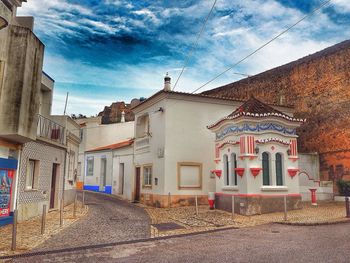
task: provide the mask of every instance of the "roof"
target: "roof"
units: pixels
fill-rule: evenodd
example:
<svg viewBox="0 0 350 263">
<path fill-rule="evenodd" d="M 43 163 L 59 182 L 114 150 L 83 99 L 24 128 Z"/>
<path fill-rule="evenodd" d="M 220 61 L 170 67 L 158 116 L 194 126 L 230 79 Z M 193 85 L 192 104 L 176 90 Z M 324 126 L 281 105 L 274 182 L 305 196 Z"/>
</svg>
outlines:
<svg viewBox="0 0 350 263">
<path fill-rule="evenodd" d="M 132 108 L 130 109 L 133 110 L 137 108 L 147 102 L 151 100 L 161 94 L 170 94 L 181 95 L 191 97 L 207 98 L 223 100 L 230 101 L 237 101 L 241 102 L 244 100 L 242 100 L 231 98 L 221 96 L 209 95 L 204 94 L 200 93 L 193 93 L 174 91 L 170 91 L 164 90 L 162 89 L 154 94 L 150 97 L 143 101 L 139 104 Z"/>
<path fill-rule="evenodd" d="M 126 147 L 132 145 L 134 141 L 135 140 L 131 139 L 129 140 L 123 141 L 113 144 L 96 148 L 86 151 L 89 152 L 104 151 L 107 150 L 114 150 Z"/>
<path fill-rule="evenodd" d="M 218 125 L 224 121 L 227 120 L 231 120 L 236 119 L 243 116 L 247 117 L 258 118 L 263 118 L 272 116 L 275 117 L 284 119 L 291 122 L 295 122 L 302 123 L 306 121 L 303 119 L 299 119 L 292 117 L 289 116 L 283 113 L 264 103 L 253 97 L 252 97 L 247 101 L 245 102 L 234 111 L 226 117 L 225 117 L 221 119 L 215 123 L 207 127 L 208 128 L 210 129 Z"/>
</svg>

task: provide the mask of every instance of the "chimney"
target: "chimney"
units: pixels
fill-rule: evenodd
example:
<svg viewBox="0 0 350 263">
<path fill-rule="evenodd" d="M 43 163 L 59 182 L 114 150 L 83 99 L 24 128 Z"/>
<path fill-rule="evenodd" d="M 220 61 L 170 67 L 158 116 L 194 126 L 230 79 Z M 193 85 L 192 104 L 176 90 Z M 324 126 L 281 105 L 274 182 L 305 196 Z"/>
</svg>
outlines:
<svg viewBox="0 0 350 263">
<path fill-rule="evenodd" d="M 121 123 L 125 123 L 125 113 L 126 112 L 122 111 L 121 116 Z"/>
<path fill-rule="evenodd" d="M 171 91 L 171 79 L 167 72 L 165 77 L 164 78 L 164 91 Z"/>
</svg>

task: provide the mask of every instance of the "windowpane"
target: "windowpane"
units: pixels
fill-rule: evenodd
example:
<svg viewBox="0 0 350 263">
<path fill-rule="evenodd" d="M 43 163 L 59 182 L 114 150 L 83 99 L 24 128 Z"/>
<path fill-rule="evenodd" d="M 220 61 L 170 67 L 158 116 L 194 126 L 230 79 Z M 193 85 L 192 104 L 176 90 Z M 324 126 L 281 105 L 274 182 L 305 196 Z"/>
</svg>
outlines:
<svg viewBox="0 0 350 263">
<path fill-rule="evenodd" d="M 231 175 L 231 185 L 233 182 L 233 185 L 237 185 L 237 174 L 235 168 L 237 168 L 237 161 L 236 154 L 232 153 L 231 156 L 231 161 L 230 159 L 231 167 L 231 171 L 230 169 Z"/>
<path fill-rule="evenodd" d="M 143 170 L 143 185 L 146 186 L 151 186 L 152 184 L 152 167 L 144 167 Z"/>
<path fill-rule="evenodd" d="M 270 175 L 269 158 L 269 154 L 265 152 L 263 153 L 262 154 L 262 160 L 263 178 L 263 185 L 270 185 Z"/>
<path fill-rule="evenodd" d="M 223 162 L 224 168 L 223 166 L 224 173 L 225 185 L 229 185 L 229 166 L 228 157 L 229 156 L 225 155 L 223 157 Z"/>
<path fill-rule="evenodd" d="M 87 162 L 87 176 L 93 176 L 94 164 L 94 158 L 92 157 L 88 157 Z"/>
<path fill-rule="evenodd" d="M 33 189 L 34 178 L 35 168 L 35 161 L 33 160 L 29 160 L 28 163 L 27 170 L 26 185 L 26 189 Z"/>
<path fill-rule="evenodd" d="M 276 156 L 276 184 L 279 185 L 283 185 L 283 176 L 282 159 L 282 155 L 279 153 L 277 153 Z"/>
</svg>

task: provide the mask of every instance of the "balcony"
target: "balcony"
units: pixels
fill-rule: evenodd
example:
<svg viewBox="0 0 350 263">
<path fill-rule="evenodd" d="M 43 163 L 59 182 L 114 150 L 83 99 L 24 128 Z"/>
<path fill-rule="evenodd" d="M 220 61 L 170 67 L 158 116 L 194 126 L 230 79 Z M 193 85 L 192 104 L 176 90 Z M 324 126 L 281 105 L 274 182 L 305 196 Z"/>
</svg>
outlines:
<svg viewBox="0 0 350 263">
<path fill-rule="evenodd" d="M 150 137 L 148 136 L 146 137 L 140 138 L 136 138 L 135 141 L 135 151 L 148 151 L 150 147 Z"/>
<path fill-rule="evenodd" d="M 37 136 L 38 139 L 42 139 L 45 141 L 49 142 L 53 142 L 60 145 L 65 145 L 65 127 L 64 127 L 48 118 L 41 115 L 38 115 Z"/>
</svg>

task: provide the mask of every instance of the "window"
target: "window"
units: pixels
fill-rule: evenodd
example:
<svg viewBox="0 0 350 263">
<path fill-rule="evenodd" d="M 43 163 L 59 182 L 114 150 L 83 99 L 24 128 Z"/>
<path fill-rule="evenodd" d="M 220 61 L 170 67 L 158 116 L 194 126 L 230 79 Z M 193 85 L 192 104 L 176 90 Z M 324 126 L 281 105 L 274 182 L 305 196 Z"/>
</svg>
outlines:
<svg viewBox="0 0 350 263">
<path fill-rule="evenodd" d="M 87 168 L 86 172 L 87 170 L 86 175 L 89 176 L 93 176 L 94 164 L 94 157 L 88 157 L 87 160 Z"/>
<path fill-rule="evenodd" d="M 225 185 L 229 185 L 229 167 L 228 156 L 225 154 L 223 157 L 223 167 L 224 165 L 223 169 L 224 175 Z"/>
<path fill-rule="evenodd" d="M 142 138 L 149 135 L 149 117 L 148 115 L 144 115 L 137 118 L 136 129 L 136 138 Z"/>
<path fill-rule="evenodd" d="M 280 153 L 276 153 L 276 159 L 275 163 L 276 169 L 276 185 L 281 186 L 283 185 L 283 163 L 282 154 Z"/>
<path fill-rule="evenodd" d="M 39 169 L 39 161 L 29 159 L 27 165 L 26 179 L 26 183 L 25 186 L 26 190 L 30 190 L 37 189 L 38 187 Z"/>
<path fill-rule="evenodd" d="M 237 174 L 235 168 L 237 168 L 237 160 L 236 155 L 237 154 L 233 153 L 232 152 L 230 161 L 231 167 L 231 171 L 230 169 L 231 177 L 231 182 L 230 180 L 231 185 L 234 184 L 232 185 L 237 185 Z"/>
<path fill-rule="evenodd" d="M 177 166 L 178 172 L 177 170 L 178 176 L 178 189 L 201 189 L 202 187 L 202 165 L 201 163 L 191 162 L 179 162 Z"/>
<path fill-rule="evenodd" d="M 262 160 L 263 178 L 263 185 L 270 185 L 270 161 L 269 154 L 267 152 L 263 152 L 262 155 Z"/>
<path fill-rule="evenodd" d="M 143 169 L 143 186 L 146 187 L 151 187 L 152 185 L 152 166 L 144 166 Z"/>
<path fill-rule="evenodd" d="M 74 151 L 70 151 L 69 158 L 69 162 L 68 175 L 68 179 L 71 180 L 72 180 L 74 176 L 75 164 L 75 153 Z"/>
</svg>

